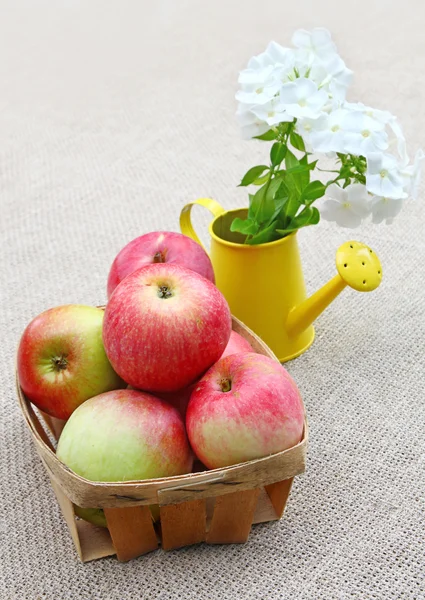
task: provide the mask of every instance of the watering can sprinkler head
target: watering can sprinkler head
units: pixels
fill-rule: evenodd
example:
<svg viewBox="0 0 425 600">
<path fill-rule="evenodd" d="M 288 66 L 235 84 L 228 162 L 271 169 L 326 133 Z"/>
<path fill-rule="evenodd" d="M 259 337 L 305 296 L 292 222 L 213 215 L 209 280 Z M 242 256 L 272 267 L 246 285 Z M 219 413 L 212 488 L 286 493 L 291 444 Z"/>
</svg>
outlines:
<svg viewBox="0 0 425 600">
<path fill-rule="evenodd" d="M 301 304 L 293 308 L 289 313 L 286 325 L 287 332 L 291 336 L 296 336 L 306 329 L 336 297 L 347 286 L 361 292 L 373 291 L 380 285 L 382 278 L 382 266 L 376 253 L 367 245 L 357 241 L 348 241 L 339 247 L 336 254 L 336 266 L 338 273 L 326 284 Z"/>
<path fill-rule="evenodd" d="M 380 261 L 378 257 L 371 248 L 360 242 L 354 241 L 349 241 L 339 247 L 336 254 L 336 265 L 340 278 L 350 287 L 361 292 L 372 291 L 380 285 L 382 278 L 382 269 Z"/>
</svg>

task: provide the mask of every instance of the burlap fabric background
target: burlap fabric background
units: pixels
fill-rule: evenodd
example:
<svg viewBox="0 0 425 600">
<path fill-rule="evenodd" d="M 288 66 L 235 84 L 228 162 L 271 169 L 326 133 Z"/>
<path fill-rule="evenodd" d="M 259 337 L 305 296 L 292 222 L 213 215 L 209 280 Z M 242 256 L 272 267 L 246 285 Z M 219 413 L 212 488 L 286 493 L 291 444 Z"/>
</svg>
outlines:
<svg viewBox="0 0 425 600">
<path fill-rule="evenodd" d="M 392 111 L 400 117 L 412 154 L 425 143 L 424 31 L 425 9 L 420 0 L 338 2 L 187 1 L 1 0 L 0 5 L 0 203 L 1 207 L 0 418 L 0 597 L 5 600 L 119 599 L 324 599 L 425 599 L 424 566 L 424 330 L 424 199 L 409 204 L 392 227 L 368 225 L 352 233 L 325 222 L 299 235 L 308 289 L 312 292 L 334 274 L 334 254 L 338 244 L 354 236 L 374 246 L 385 267 L 382 287 L 371 295 L 346 291 L 317 322 L 317 339 L 308 353 L 287 366 L 302 390 L 312 430 L 306 474 L 297 478 L 283 521 L 255 527 L 247 545 L 210 547 L 203 545 L 169 553 L 159 551 L 123 565 L 111 558 L 80 565 L 45 474 L 17 408 L 14 386 L 14 355 L 21 332 L 30 319 L 48 307 L 65 303 L 104 303 L 107 271 L 115 254 L 129 240 L 152 229 L 178 230 L 178 214 L 184 203 L 202 195 L 212 196 L 229 208 L 246 204 L 246 192 L 235 187 L 247 168 L 264 160 L 267 146 L 241 140 L 234 116 L 237 75 L 250 56 L 261 51 L 271 38 L 288 45 L 294 28 L 324 25 L 332 31 L 343 56 L 356 75 L 350 98 Z M 209 217 L 200 210 L 195 215 L 200 228 L 205 226 Z"/>
</svg>

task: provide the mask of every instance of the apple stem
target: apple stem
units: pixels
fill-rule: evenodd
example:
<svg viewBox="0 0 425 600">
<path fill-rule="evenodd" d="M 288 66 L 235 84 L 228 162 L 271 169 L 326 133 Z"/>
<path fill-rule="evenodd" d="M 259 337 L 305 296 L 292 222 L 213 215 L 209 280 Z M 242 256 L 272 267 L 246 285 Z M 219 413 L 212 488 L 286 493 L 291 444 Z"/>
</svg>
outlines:
<svg viewBox="0 0 425 600">
<path fill-rule="evenodd" d="M 154 255 L 153 260 L 153 262 L 156 263 L 163 263 L 165 262 L 165 258 L 163 252 L 159 251 Z"/>
<path fill-rule="evenodd" d="M 228 378 L 222 378 L 220 383 L 221 389 L 223 392 L 227 392 L 230 391 L 232 387 L 231 383 L 232 383 L 230 379 Z"/>
<path fill-rule="evenodd" d="M 62 356 L 53 357 L 52 360 L 54 368 L 57 371 L 63 370 L 67 368 L 67 361 L 65 355 L 60 355 Z"/>
<path fill-rule="evenodd" d="M 168 286 L 164 285 L 165 286 L 160 286 L 158 291 L 158 295 L 160 298 L 164 298 L 166 299 L 172 297 L 172 292 Z"/>
</svg>

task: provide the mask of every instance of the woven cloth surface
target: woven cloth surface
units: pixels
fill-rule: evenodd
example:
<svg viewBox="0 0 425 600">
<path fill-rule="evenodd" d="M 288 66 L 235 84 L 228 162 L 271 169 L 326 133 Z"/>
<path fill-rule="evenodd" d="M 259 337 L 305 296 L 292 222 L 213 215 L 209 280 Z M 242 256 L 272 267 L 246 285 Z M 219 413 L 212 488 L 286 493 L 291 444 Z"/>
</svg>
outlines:
<svg viewBox="0 0 425 600">
<path fill-rule="evenodd" d="M 247 544 L 234 546 L 196 546 L 168 553 L 159 551 L 122 565 L 113 557 L 81 565 L 45 474 L 17 405 L 14 378 L 15 351 L 22 331 L 31 318 L 49 307 L 67 303 L 103 304 L 106 299 L 106 276 L 114 256 L 130 239 L 154 229 L 178 230 L 178 215 L 183 204 L 200 196 L 214 197 L 227 208 L 246 206 L 246 192 L 236 186 L 246 169 L 265 160 L 268 146 L 241 140 L 234 114 L 238 71 L 272 39 L 288 46 L 294 29 L 324 26 L 331 30 L 344 59 L 356 74 L 349 98 L 398 114 L 408 140 L 411 155 L 425 143 L 425 87 L 423 78 L 425 5 L 419 0 L 293 2 L 240 0 L 194 1 L 0 0 L 0 404 L 0 599 L 5 600 L 256 599 L 314 600 L 425 599 L 424 396 L 425 283 L 424 186 L 417 202 L 409 202 L 393 226 L 367 224 L 354 232 L 324 222 L 299 234 L 307 288 L 312 293 L 334 274 L 334 253 L 339 244 L 354 237 L 371 245 L 381 257 L 385 274 L 381 288 L 368 295 L 346 290 L 316 322 L 316 341 L 306 354 L 287 365 L 302 391 L 309 416 L 311 435 L 306 473 L 296 479 L 283 521 L 255 526 Z M 209 218 L 201 209 L 194 211 L 197 228 L 205 231 Z"/>
</svg>

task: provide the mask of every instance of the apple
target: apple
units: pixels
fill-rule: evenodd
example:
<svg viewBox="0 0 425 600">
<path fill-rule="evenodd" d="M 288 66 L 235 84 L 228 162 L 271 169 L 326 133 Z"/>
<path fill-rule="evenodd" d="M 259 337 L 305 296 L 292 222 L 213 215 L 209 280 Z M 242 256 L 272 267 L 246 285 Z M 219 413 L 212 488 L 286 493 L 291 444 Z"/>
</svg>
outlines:
<svg viewBox="0 0 425 600">
<path fill-rule="evenodd" d="M 253 353 L 232 354 L 217 362 L 198 383 L 191 396 L 186 415 L 186 426 L 190 444 L 198 459 L 210 469 L 223 467 L 267 456 L 287 449 L 297 444 L 302 438 L 304 419 L 304 409 L 300 394 L 294 381 L 283 367 L 276 361 L 268 357 Z"/>
<path fill-rule="evenodd" d="M 210 258 L 200 245 L 187 236 L 179 233 L 163 231 L 147 233 L 137 238 L 126 245 L 119 253 L 114 260 L 109 273 L 107 285 L 108 299 L 116 287 L 126 276 L 144 266 L 155 263 L 177 264 L 193 270 L 215 283 L 214 273 Z"/>
<path fill-rule="evenodd" d="M 103 329 L 103 341 L 108 358 L 119 375 L 134 388 L 154 392 L 171 392 L 179 390 L 194 382 L 213 364 L 219 359 L 229 341 L 231 330 L 231 314 L 225 298 L 213 283 L 195 272 L 181 266 L 167 263 L 159 263 L 144 267 L 127 276 L 116 288 L 106 307 Z"/>
<path fill-rule="evenodd" d="M 236 332 L 232 330 L 228 343 L 221 357 L 223 358 L 232 354 L 248 352 L 252 353 L 254 351 L 251 345 L 246 339 Z"/>
<path fill-rule="evenodd" d="M 189 386 L 175 392 L 159 394 L 161 398 L 173 405 L 177 409 L 184 419 L 185 419 L 187 408 L 191 395 L 195 388 L 198 382 L 195 382 Z M 232 330 L 230 336 L 229 341 L 220 359 L 232 354 L 246 352 L 254 352 L 253 348 L 246 339 L 236 332 Z"/>
<path fill-rule="evenodd" d="M 99 527 L 103 527 L 107 528 L 107 521 L 103 509 L 99 508 L 84 508 L 74 504 L 74 511 L 75 515 L 84 520 L 94 525 Z M 159 505 L 151 505 L 149 507 L 151 512 L 152 520 L 155 522 L 159 521 L 160 517 Z"/>
<path fill-rule="evenodd" d="M 99 527 L 107 527 L 107 523 L 105 515 L 103 509 L 97 508 L 84 508 L 74 504 L 74 512 L 76 516 Z"/>
<path fill-rule="evenodd" d="M 94 307 L 81 305 L 64 305 L 47 310 L 32 320 L 23 333 L 19 345 L 17 359 L 18 378 L 22 389 L 29 400 L 46 413 L 57 418 L 66 420 L 81 403 L 98 394 L 125 386 L 124 382 L 114 371 L 105 353 L 102 338 L 103 310 Z"/>
<path fill-rule="evenodd" d="M 184 420 L 185 418 L 188 404 L 192 393 L 196 386 L 197 382 L 174 392 L 162 393 L 157 393 L 158 396 L 169 403 L 178 410 L 178 411 Z"/>
<path fill-rule="evenodd" d="M 184 423 L 177 410 L 165 402 L 149 394 L 138 391 L 125 389 L 107 392 L 90 399 L 77 408 L 67 422 L 59 439 L 56 456 L 75 473 L 91 481 L 106 482 L 140 480 L 185 474 L 191 471 L 193 460 L 193 454 L 188 443 Z"/>
</svg>

